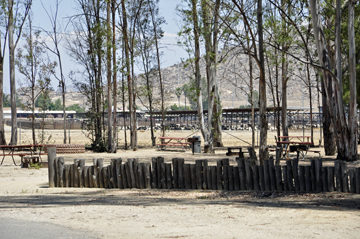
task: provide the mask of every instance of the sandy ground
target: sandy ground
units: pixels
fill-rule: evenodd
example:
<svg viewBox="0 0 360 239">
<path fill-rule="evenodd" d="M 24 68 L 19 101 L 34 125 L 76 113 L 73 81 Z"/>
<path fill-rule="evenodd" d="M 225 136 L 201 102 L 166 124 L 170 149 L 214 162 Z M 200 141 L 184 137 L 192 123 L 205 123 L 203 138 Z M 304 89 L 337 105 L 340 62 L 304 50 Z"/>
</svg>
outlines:
<svg viewBox="0 0 360 239">
<path fill-rule="evenodd" d="M 68 188 L 48 188 L 48 173 L 46 168 L 38 169 L 22 169 L 18 166 L 13 166 L 10 158 L 6 158 L 0 169 L 0 214 L 2 218 L 20 219 L 38 222 L 41 231 L 41 222 L 47 222 L 83 231 L 99 238 L 256 238 L 360 238 L 360 195 L 350 194 L 326 193 L 312 194 L 233 192 L 189 190 L 132 190 Z M 85 158 L 87 165 L 92 163 L 92 158 L 104 158 L 104 165 L 107 165 L 110 159 L 119 157 L 124 159 L 137 157 L 141 161 L 146 161 L 155 156 L 164 156 L 166 160 L 176 157 L 183 157 L 188 162 L 192 162 L 196 159 L 207 158 L 212 162 L 225 157 L 225 150 L 218 150 L 214 156 L 208 156 L 200 154 L 192 156 L 191 151 L 159 151 L 153 148 L 142 148 L 135 152 L 119 150 L 117 154 L 111 154 L 87 152 L 79 155 L 57 155 L 64 156 L 67 162 L 72 162 L 74 158 Z M 332 163 L 331 158 L 324 158 L 325 162 Z M 230 162 L 235 164 L 235 158 L 230 156 Z M 358 162 L 351 165 L 358 166 Z"/>
</svg>

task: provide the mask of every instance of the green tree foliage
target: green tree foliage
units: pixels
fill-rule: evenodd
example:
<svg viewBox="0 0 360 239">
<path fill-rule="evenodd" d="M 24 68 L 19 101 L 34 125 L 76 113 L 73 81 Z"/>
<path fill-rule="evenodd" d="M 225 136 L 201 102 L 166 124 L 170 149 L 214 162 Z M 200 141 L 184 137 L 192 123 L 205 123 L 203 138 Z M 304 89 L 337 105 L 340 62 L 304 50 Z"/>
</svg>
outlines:
<svg viewBox="0 0 360 239">
<path fill-rule="evenodd" d="M 66 107 L 66 110 L 71 111 L 76 111 L 78 113 L 84 113 L 85 111 L 79 104 L 76 104 Z"/>
<path fill-rule="evenodd" d="M 3 94 L 3 107 L 11 107 L 10 95 L 8 94 Z M 16 93 L 16 103 L 17 107 L 23 108 L 22 107 L 22 101 L 18 96 Z"/>
</svg>

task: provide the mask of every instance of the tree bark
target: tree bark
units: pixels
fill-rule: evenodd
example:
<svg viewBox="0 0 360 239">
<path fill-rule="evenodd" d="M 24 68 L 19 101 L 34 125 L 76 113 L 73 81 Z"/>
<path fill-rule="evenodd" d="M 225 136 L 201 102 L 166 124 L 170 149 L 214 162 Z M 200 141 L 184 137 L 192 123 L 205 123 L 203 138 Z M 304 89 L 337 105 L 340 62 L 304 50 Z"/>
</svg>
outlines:
<svg viewBox="0 0 360 239">
<path fill-rule="evenodd" d="M 195 76 L 196 86 L 197 104 L 197 108 L 199 119 L 200 124 L 200 128 L 204 141 L 204 153 L 208 153 L 209 148 L 208 133 L 205 128 L 204 117 L 203 109 L 202 92 L 201 76 L 200 67 L 200 57 L 201 59 L 200 52 L 199 30 L 198 16 L 197 5 L 197 0 L 192 0 L 192 5 L 193 27 L 194 36 L 195 52 Z"/>
<path fill-rule="evenodd" d="M 259 105 L 260 127 L 260 144 L 259 153 L 260 165 L 263 165 L 263 161 L 267 158 L 267 127 L 266 104 L 266 85 L 264 65 L 264 54 L 263 43 L 264 45 L 263 38 L 263 22 L 262 17 L 263 13 L 262 6 L 262 1 L 258 1 L 257 14 L 258 27 L 259 53 L 260 72 L 259 89 Z"/>
<path fill-rule="evenodd" d="M 111 16 L 110 5 L 110 1 L 107 1 L 107 8 L 106 6 L 107 14 L 107 20 L 106 22 L 107 30 L 106 38 L 107 44 L 106 60 L 107 66 L 106 65 L 107 70 L 107 105 L 108 109 L 107 128 L 108 137 L 107 142 L 107 148 L 108 152 L 112 152 L 114 151 L 113 142 L 113 134 L 112 130 L 113 130 L 112 103 L 112 77 L 111 66 L 112 68 L 111 61 L 111 51 L 112 45 L 111 38 L 112 30 L 111 32 L 110 21 Z M 114 107 L 114 111 L 116 115 L 116 110 Z"/>
<path fill-rule="evenodd" d="M 15 72 L 15 55 L 14 32 L 13 5 L 13 0 L 9 0 L 8 4 L 9 10 L 9 21 L 8 25 L 9 33 L 9 57 L 10 77 L 10 81 L 11 113 L 11 139 L 9 144 L 12 145 L 16 145 L 17 143 L 17 116 L 16 97 L 16 93 Z"/>
</svg>

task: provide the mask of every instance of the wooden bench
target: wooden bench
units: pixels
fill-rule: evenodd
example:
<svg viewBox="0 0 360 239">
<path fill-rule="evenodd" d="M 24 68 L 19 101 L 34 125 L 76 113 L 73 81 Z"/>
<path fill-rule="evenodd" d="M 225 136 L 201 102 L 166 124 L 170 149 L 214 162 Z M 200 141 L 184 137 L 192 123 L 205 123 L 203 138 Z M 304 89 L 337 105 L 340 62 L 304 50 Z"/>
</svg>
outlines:
<svg viewBox="0 0 360 239">
<path fill-rule="evenodd" d="M 226 156 L 237 156 L 241 158 L 244 158 L 244 153 L 248 153 L 247 152 L 243 152 L 243 147 L 229 147 L 227 148 L 228 152 L 227 151 Z M 232 152 L 235 150 L 237 150 L 236 152 Z"/>
<path fill-rule="evenodd" d="M 186 150 L 188 147 L 190 150 L 191 143 L 186 141 L 189 139 L 187 138 L 169 137 L 159 137 L 159 138 L 161 141 L 161 143 L 157 144 L 158 149 L 166 149 L 167 146 L 172 147 L 180 147 L 184 150 Z"/>
</svg>

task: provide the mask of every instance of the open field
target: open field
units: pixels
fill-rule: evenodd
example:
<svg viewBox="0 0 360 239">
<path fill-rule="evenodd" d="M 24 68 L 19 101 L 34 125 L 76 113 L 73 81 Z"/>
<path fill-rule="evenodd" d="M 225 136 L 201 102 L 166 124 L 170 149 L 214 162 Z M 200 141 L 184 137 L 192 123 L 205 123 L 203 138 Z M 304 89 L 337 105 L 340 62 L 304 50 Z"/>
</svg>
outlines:
<svg viewBox="0 0 360 239">
<path fill-rule="evenodd" d="M 235 130 L 231 131 L 227 130 L 223 132 L 223 140 L 224 146 L 249 146 L 251 143 L 251 131 L 245 130 Z M 90 139 L 86 135 L 87 132 L 82 130 L 70 130 L 70 139 L 72 144 L 91 144 Z M 45 132 L 45 138 L 51 137 L 48 143 L 63 143 L 63 130 L 47 130 Z M 151 134 L 149 130 L 145 131 L 138 131 L 138 143 L 139 147 L 151 147 Z M 191 137 L 195 135 L 201 135 L 201 131 L 179 130 L 175 130 L 173 131 L 166 131 L 166 136 L 177 137 Z M 18 141 L 21 137 L 21 144 L 27 144 L 32 142 L 31 129 L 22 129 L 18 134 Z M 276 131 L 268 131 L 268 146 L 275 145 L 275 141 Z M 304 130 L 299 129 L 297 130 L 289 130 L 290 135 L 310 135 L 310 130 Z M 118 140 L 120 148 L 124 145 L 125 141 L 124 131 L 121 129 L 118 133 Z M 319 145 L 320 131 L 318 128 L 314 130 L 314 141 L 315 145 Z M 5 129 L 5 134 L 8 142 L 10 139 L 10 127 L 6 126 Z M 257 145 L 259 141 L 259 131 L 256 131 L 255 140 L 255 145 Z M 127 142 L 130 143 L 130 131 L 127 129 Z M 155 131 L 155 137 L 161 136 L 161 131 Z M 37 140 L 41 132 L 40 130 L 36 130 Z"/>
<path fill-rule="evenodd" d="M 41 222 L 46 222 L 85 232 L 97 238 L 360 238 L 360 195 L 331 193 L 265 193 L 186 190 L 146 190 L 128 189 L 124 190 L 110 189 L 78 188 L 48 188 L 48 178 L 47 169 L 22 169 L 17 166 L 13 166 L 10 158 L 5 158 L 4 166 L 0 166 L 0 209 L 2 218 L 20 219 L 37 222 L 41 232 Z M 225 150 L 217 150 L 215 155 L 192 155 L 190 151 L 160 151 L 149 147 L 149 132 L 139 132 L 139 144 L 141 148 L 137 151 L 118 150 L 117 154 L 95 153 L 90 151 L 77 155 L 62 155 L 69 164 L 75 158 L 84 158 L 87 165 L 91 164 L 93 158 L 104 158 L 104 165 L 108 165 L 111 158 L 139 158 L 139 161 L 148 161 L 150 157 L 163 156 L 167 162 L 172 158 L 181 157 L 187 162 L 192 162 L 196 159 L 208 158 L 210 163 L 225 157 Z M 250 142 L 251 133 L 247 131 L 230 131 L 235 137 L 224 133 L 224 142 L 226 146 L 239 145 L 247 146 L 240 139 Z M 71 143 L 90 143 L 79 131 L 71 131 Z M 57 143 L 62 143 L 62 131 L 50 131 Z M 166 134 L 173 136 L 188 136 L 191 132 L 172 132 Z M 22 130 L 22 142 L 26 143 L 31 131 Z M 275 132 L 269 132 L 269 144 L 273 144 Z M 324 157 L 324 164 L 333 164 L 332 157 Z M 349 167 L 358 166 L 358 161 L 348 164 Z M 228 157 L 233 165 L 236 157 Z M 315 135 L 315 142 L 318 142 L 318 131 Z M 291 131 L 292 135 L 302 133 Z"/>
</svg>

